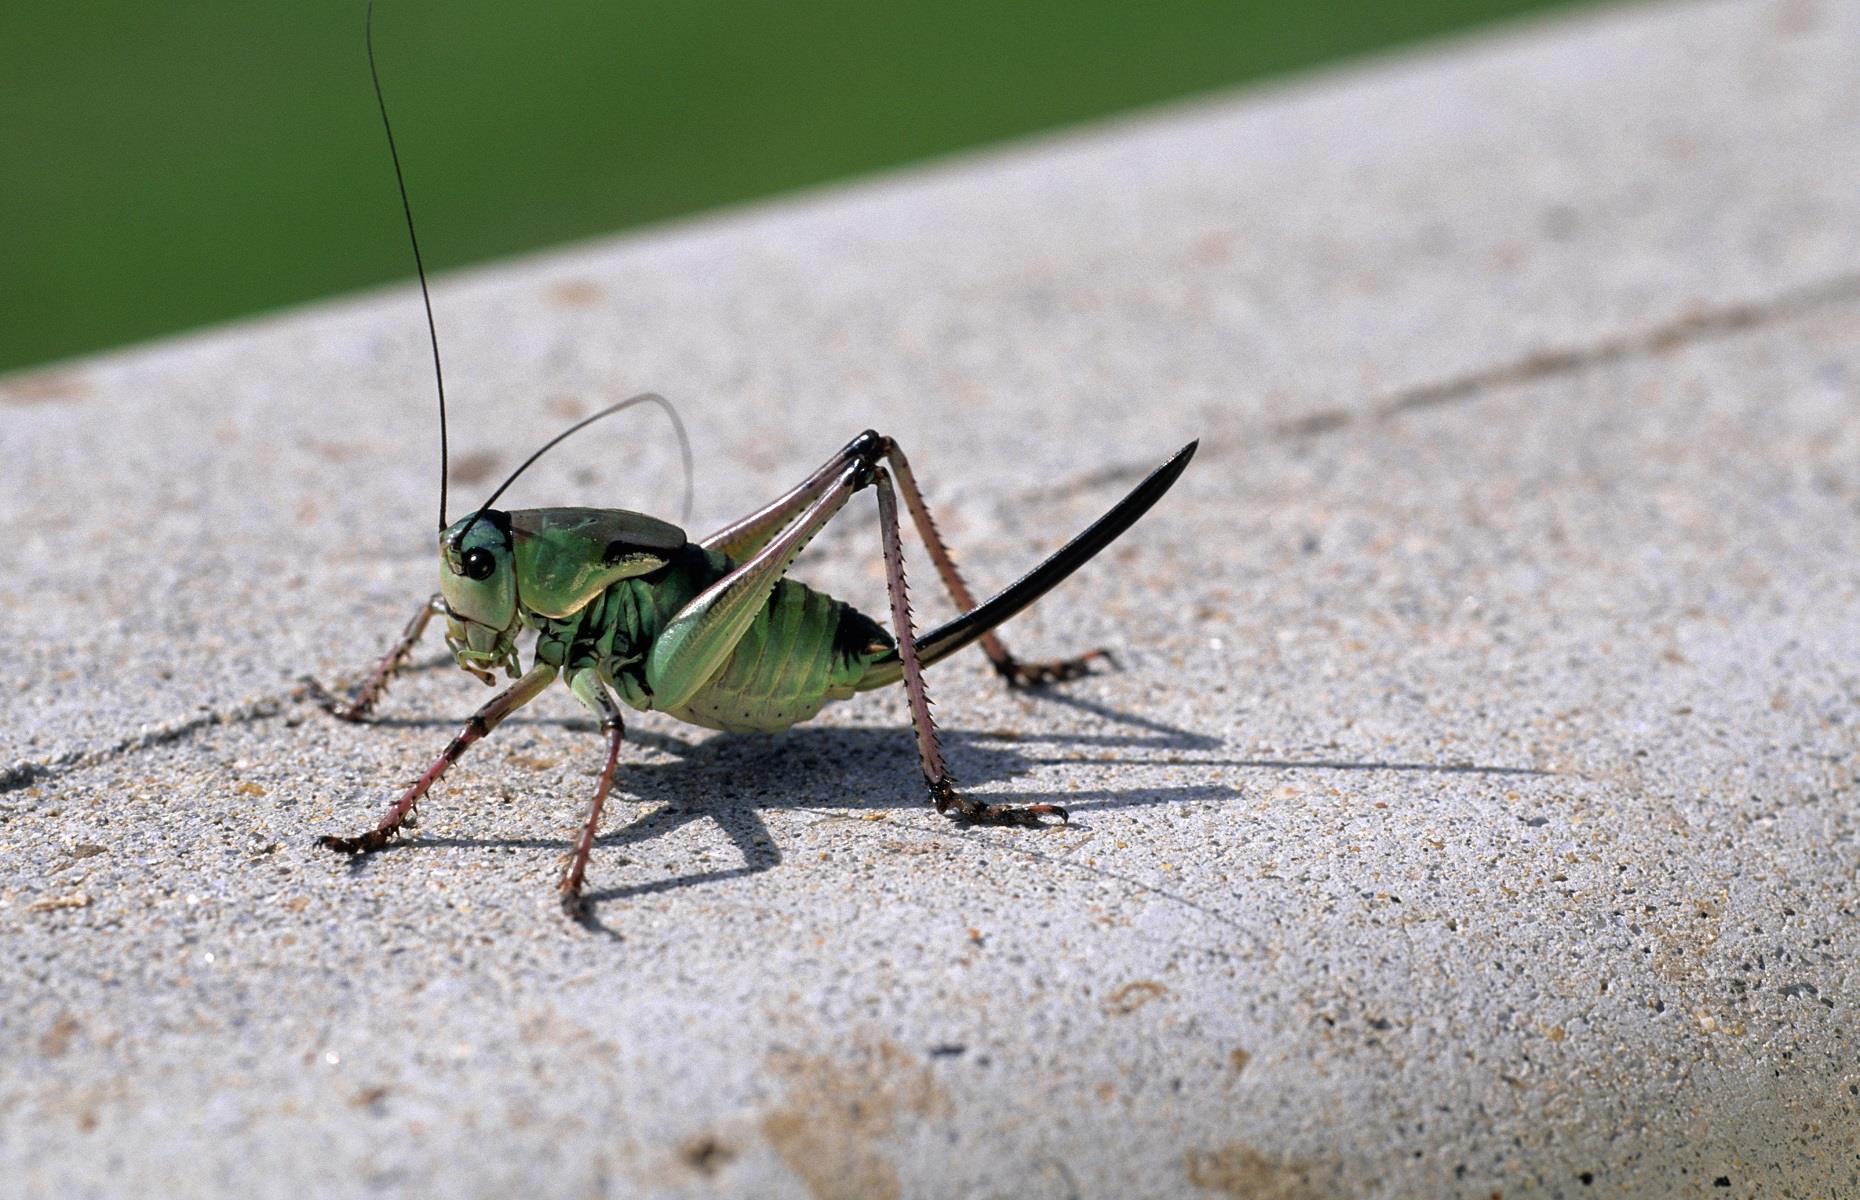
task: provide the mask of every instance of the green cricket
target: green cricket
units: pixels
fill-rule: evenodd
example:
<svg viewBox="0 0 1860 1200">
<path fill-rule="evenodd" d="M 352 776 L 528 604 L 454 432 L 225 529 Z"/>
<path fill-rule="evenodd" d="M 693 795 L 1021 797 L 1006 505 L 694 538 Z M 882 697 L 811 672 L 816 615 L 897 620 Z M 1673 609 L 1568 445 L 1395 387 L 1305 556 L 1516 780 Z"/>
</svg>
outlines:
<svg viewBox="0 0 1860 1200">
<path fill-rule="evenodd" d="M 1010 654 L 994 630 L 1091 559 L 1138 520 L 1179 478 L 1199 443 L 1182 447 L 1105 514 L 1018 581 L 978 605 L 941 538 L 909 465 L 895 440 L 869 430 L 854 438 L 783 496 L 695 542 L 675 525 L 632 511 L 580 507 L 499 510 L 495 502 L 532 463 L 571 434 L 629 407 L 655 403 L 671 416 L 685 450 L 688 494 L 690 450 L 674 410 L 659 395 L 639 395 L 596 412 L 544 443 L 470 515 L 447 521 L 447 421 L 436 328 L 408 196 L 374 60 L 371 4 L 367 40 L 370 69 L 396 175 L 425 308 L 439 400 L 441 445 L 439 585 L 361 686 L 346 700 L 315 689 L 327 710 L 345 720 L 366 721 L 434 616 L 444 616 L 447 645 L 457 665 L 490 686 L 501 668 L 513 682 L 475 712 L 437 758 L 364 834 L 319 839 L 330 850 L 361 854 L 386 847 L 430 789 L 470 746 L 560 678 L 598 721 L 607 743 L 605 763 L 558 888 L 565 912 L 581 914 L 584 881 L 625 738 L 621 703 L 721 731 L 775 731 L 812 719 L 827 703 L 903 682 L 925 785 L 936 810 L 967 824 L 1034 826 L 1068 814 L 1060 804 L 986 804 L 958 791 L 941 750 L 924 682 L 924 669 L 977 642 L 1010 688 L 1034 687 L 1078 677 L 1109 656 L 1104 649 L 1050 662 L 1027 662 Z M 797 554 L 856 494 L 869 488 L 876 495 L 891 627 L 786 575 Z M 899 496 L 960 616 L 920 636 L 913 625 L 900 538 Z M 526 629 L 536 634 L 530 667 L 521 668 L 516 640 Z"/>
</svg>

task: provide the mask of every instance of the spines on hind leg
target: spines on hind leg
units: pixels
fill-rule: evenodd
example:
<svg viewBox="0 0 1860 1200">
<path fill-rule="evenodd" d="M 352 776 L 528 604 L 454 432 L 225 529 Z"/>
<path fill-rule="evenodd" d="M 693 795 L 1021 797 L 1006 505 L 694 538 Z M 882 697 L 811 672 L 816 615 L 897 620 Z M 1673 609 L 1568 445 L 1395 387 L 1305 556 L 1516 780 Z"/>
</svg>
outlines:
<svg viewBox="0 0 1860 1200">
<path fill-rule="evenodd" d="M 967 613 L 917 638 L 914 644 L 919 660 L 927 667 L 965 647 L 1041 598 L 1046 592 L 1072 574 L 1133 525 L 1169 490 L 1193 457 L 1199 440 L 1190 442 L 1152 472 L 1111 509 L 1017 581 Z M 903 676 L 901 658 L 894 652 L 874 660 L 858 688 L 868 690 L 897 682 Z"/>
</svg>

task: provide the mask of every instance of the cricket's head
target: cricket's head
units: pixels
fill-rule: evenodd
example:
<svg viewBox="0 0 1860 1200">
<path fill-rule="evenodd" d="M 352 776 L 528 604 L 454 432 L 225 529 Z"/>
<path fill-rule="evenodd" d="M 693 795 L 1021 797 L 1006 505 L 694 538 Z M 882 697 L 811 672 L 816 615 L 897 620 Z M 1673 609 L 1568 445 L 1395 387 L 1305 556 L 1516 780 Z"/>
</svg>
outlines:
<svg viewBox="0 0 1860 1200">
<path fill-rule="evenodd" d="M 485 508 L 462 519 L 440 534 L 440 588 L 447 609 L 447 642 L 459 666 L 490 684 L 493 671 L 501 666 L 514 678 L 518 672 L 514 640 L 520 624 L 517 566 L 509 514 Z"/>
<path fill-rule="evenodd" d="M 638 513 L 587 508 L 556 508 L 509 511 L 482 509 L 441 532 L 441 590 L 447 609 L 448 643 L 459 666 L 487 682 L 500 665 L 514 677 L 518 672 L 514 641 L 526 618 L 559 621 L 573 617 L 618 580 L 649 574 L 664 566 L 687 543 L 683 529 Z"/>
<path fill-rule="evenodd" d="M 685 541 L 682 531 L 650 518 L 592 510 L 534 510 L 511 513 L 492 508 L 504 491 L 547 451 L 582 428 L 636 405 L 650 403 L 661 408 L 672 422 L 681 448 L 685 480 L 684 508 L 688 517 L 694 492 L 690 442 L 674 407 L 660 395 L 645 393 L 611 404 L 565 429 L 524 460 L 474 514 L 448 524 L 449 443 L 443 374 L 433 310 L 409 199 L 375 62 L 372 0 L 365 19 L 365 40 L 370 74 L 401 199 L 432 347 L 440 433 L 439 518 L 442 592 L 447 612 L 447 641 L 459 666 L 488 683 L 500 665 L 515 679 L 520 673 L 513 641 L 526 613 L 559 619 L 579 611 L 616 580 L 657 570 Z"/>
</svg>

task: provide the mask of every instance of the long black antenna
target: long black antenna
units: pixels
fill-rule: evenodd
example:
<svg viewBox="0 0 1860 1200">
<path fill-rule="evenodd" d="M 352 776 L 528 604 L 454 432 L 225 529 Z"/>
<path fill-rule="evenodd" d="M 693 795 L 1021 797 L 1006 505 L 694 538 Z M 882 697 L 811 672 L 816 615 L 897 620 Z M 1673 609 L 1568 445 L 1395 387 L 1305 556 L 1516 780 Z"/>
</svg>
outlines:
<svg viewBox="0 0 1860 1200">
<path fill-rule="evenodd" d="M 461 544 L 465 536 L 483 515 L 520 475 L 548 451 L 568 437 L 589 425 L 628 408 L 644 403 L 652 403 L 661 408 L 671 420 L 680 444 L 685 478 L 685 488 L 682 519 L 689 520 L 694 496 L 693 456 L 685 427 L 674 406 L 662 396 L 655 393 L 642 393 L 613 404 L 575 423 L 555 436 L 533 453 L 504 480 L 451 541 L 454 546 Z"/>
<path fill-rule="evenodd" d="M 442 532 L 447 526 L 447 494 L 449 470 L 449 456 L 446 405 L 440 353 L 430 294 L 401 165 L 376 65 L 372 29 L 374 0 L 369 0 L 365 20 L 365 39 L 370 75 L 389 148 L 422 295 L 432 351 L 440 418 L 441 478 L 439 528 Z"/>
</svg>

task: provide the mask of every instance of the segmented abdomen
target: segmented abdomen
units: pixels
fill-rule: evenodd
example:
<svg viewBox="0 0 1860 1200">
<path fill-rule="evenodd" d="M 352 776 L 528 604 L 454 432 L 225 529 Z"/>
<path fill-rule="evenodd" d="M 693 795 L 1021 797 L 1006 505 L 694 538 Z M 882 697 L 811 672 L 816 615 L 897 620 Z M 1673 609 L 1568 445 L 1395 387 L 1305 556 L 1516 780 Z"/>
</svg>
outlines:
<svg viewBox="0 0 1860 1200">
<path fill-rule="evenodd" d="M 869 664 L 893 651 L 894 641 L 875 621 L 843 603 L 794 580 L 781 579 L 723 666 L 685 704 L 661 710 L 692 723 L 729 731 L 774 731 L 813 717 L 827 701 L 848 698 L 869 675 Z M 643 669 L 653 643 L 685 606 L 734 566 L 724 555 L 687 544 L 660 572 L 616 582 L 570 620 L 530 619 L 539 630 L 537 660 L 569 668 L 595 666 L 624 702 L 641 710 L 658 708 Z"/>
<path fill-rule="evenodd" d="M 869 661 L 891 649 L 891 639 L 869 618 L 837 600 L 796 581 L 781 579 L 720 672 L 672 716 L 708 727 L 733 731 L 770 731 L 782 729 L 813 717 L 826 702 L 851 696 Z"/>
</svg>

